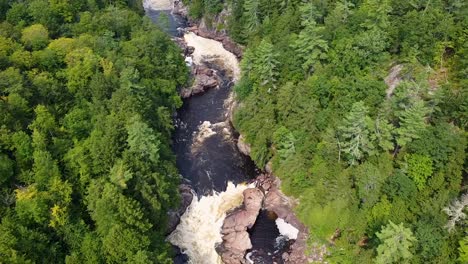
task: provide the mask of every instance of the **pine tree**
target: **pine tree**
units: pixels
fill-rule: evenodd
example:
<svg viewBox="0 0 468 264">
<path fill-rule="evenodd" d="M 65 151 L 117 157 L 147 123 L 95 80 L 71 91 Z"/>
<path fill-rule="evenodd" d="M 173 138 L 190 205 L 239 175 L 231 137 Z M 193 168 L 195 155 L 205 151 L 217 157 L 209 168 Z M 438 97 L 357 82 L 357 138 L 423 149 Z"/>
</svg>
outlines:
<svg viewBox="0 0 468 264">
<path fill-rule="evenodd" d="M 400 127 L 396 129 L 397 137 L 397 144 L 402 147 L 413 140 L 419 138 L 420 133 L 426 128 L 425 118 L 429 111 L 422 100 L 418 100 L 405 111 L 401 111 L 398 116 L 400 120 Z"/>
<path fill-rule="evenodd" d="M 382 242 L 377 249 L 378 254 L 376 258 L 376 263 L 381 264 L 400 263 L 404 263 L 412 257 L 412 252 L 411 254 L 410 249 L 416 240 L 412 232 L 409 228 L 405 228 L 401 222 L 398 226 L 391 221 L 389 223 L 383 228 L 381 232 L 377 233 L 377 236 Z"/>
<path fill-rule="evenodd" d="M 459 199 L 454 200 L 448 207 L 443 208 L 443 211 L 448 215 L 449 219 L 449 220 L 445 227 L 447 228 L 449 232 L 450 232 L 454 231 L 455 227 L 458 223 L 463 223 L 463 222 L 466 218 L 466 214 L 464 211 L 467 206 L 468 208 L 468 193 L 462 195 Z M 467 253 L 468 255 L 468 251 L 467 249 Z"/>
<path fill-rule="evenodd" d="M 243 16 L 245 20 L 245 30 L 247 35 L 249 35 L 256 30 L 260 23 L 259 14 L 259 1 L 257 0 L 246 0 L 244 3 L 244 12 Z"/>
<path fill-rule="evenodd" d="M 313 70 L 313 66 L 317 63 L 327 58 L 328 45 L 326 41 L 322 39 L 320 33 L 324 28 L 316 25 L 315 21 L 310 20 L 304 23 L 305 27 L 300 33 L 297 40 L 292 44 L 292 48 L 296 51 L 297 57 L 301 63 L 303 70 L 307 73 Z"/>
<path fill-rule="evenodd" d="M 370 123 L 370 119 L 367 115 L 368 113 L 368 109 L 361 100 L 360 102 L 354 103 L 351 110 L 344 120 L 342 126 L 338 127 L 338 131 L 340 140 L 339 144 L 340 146 L 340 150 L 347 155 L 348 162 L 353 165 L 360 160 L 367 154 L 370 154 L 374 147 L 370 139 L 370 132 L 368 124 Z"/>
<path fill-rule="evenodd" d="M 260 43 L 256 52 L 254 67 L 255 67 L 255 74 L 260 81 L 262 85 L 270 84 L 274 85 L 277 79 L 278 75 L 278 69 L 279 63 L 277 59 L 278 55 L 274 50 L 273 44 L 269 40 L 265 39 Z"/>
<path fill-rule="evenodd" d="M 392 132 L 394 130 L 394 126 L 386 120 L 378 117 L 374 123 L 374 124 L 375 131 L 373 139 L 377 142 L 376 143 L 381 149 L 385 151 L 389 151 L 393 149 L 394 148 Z"/>
</svg>

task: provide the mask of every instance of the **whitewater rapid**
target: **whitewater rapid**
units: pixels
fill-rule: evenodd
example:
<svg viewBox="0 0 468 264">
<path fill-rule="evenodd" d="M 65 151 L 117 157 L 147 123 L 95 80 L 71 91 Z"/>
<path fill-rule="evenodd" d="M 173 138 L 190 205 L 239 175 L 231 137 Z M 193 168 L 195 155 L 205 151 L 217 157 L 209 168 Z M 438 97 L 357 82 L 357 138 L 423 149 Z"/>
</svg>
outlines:
<svg viewBox="0 0 468 264">
<path fill-rule="evenodd" d="M 192 53 L 194 63 L 200 65 L 207 61 L 215 61 L 220 62 L 225 65 L 221 65 L 232 74 L 233 80 L 234 82 L 239 80 L 241 72 L 238 59 L 234 54 L 226 50 L 223 46 L 221 42 L 214 40 L 206 38 L 201 37 L 192 32 L 187 32 L 189 33 L 184 34 L 184 39 L 187 45 L 195 48 L 193 54 Z"/>
<path fill-rule="evenodd" d="M 252 185 L 241 184 L 235 185 L 229 182 L 226 191 L 214 194 L 210 196 L 202 196 L 199 200 L 195 196 L 191 204 L 181 218 L 180 223 L 175 230 L 168 236 L 168 241 L 180 248 L 182 252 L 189 256 L 189 263 L 194 264 L 222 264 L 221 258 L 215 250 L 217 244 L 222 242 L 222 236 L 220 232 L 227 212 L 240 206 L 243 201 L 243 191 L 254 186 Z"/>
<path fill-rule="evenodd" d="M 143 2 L 143 6 L 145 10 L 149 9 L 153 10 L 162 11 L 167 11 L 172 10 L 173 5 L 173 1 L 171 0 L 144 0 Z"/>
<path fill-rule="evenodd" d="M 254 186 L 240 183 L 236 185 L 229 181 L 225 191 L 212 193 L 214 194 L 199 197 L 195 194 L 192 202 L 181 217 L 179 225 L 167 238 L 169 242 L 178 247 L 189 257 L 188 263 L 197 264 L 222 264 L 221 258 L 216 251 L 216 246 L 222 243 L 221 229 L 228 212 L 242 205 L 243 201 L 243 191 Z M 183 37 L 187 46 L 195 47 L 192 56 L 185 58 L 189 65 L 201 65 L 207 63 L 214 63 L 226 71 L 227 76 L 234 82 L 238 81 L 241 73 L 237 57 L 232 53 L 226 50 L 220 42 L 214 40 L 201 37 L 191 32 L 186 32 Z M 190 146 L 192 158 L 200 159 L 204 156 L 197 156 L 199 148 L 206 144 L 206 140 L 221 132 L 223 136 L 231 136 L 227 121 L 215 119 L 211 113 L 207 113 L 205 121 L 197 124 L 197 129 L 193 132 Z M 172 9 L 173 0 L 143 0 L 145 9 L 167 12 Z M 207 175 L 220 176 L 225 172 L 230 172 L 229 168 L 220 168 L 216 166 L 210 166 L 205 171 Z M 212 109 L 224 117 L 227 110 L 227 104 L 222 109 L 218 108 Z M 222 164 L 223 160 L 217 160 L 218 164 Z M 221 175 L 216 175 L 216 171 L 221 172 Z M 201 180 L 196 175 L 195 179 Z M 209 160 L 215 163 L 216 160 Z M 214 151 L 218 150 L 215 146 Z"/>
</svg>

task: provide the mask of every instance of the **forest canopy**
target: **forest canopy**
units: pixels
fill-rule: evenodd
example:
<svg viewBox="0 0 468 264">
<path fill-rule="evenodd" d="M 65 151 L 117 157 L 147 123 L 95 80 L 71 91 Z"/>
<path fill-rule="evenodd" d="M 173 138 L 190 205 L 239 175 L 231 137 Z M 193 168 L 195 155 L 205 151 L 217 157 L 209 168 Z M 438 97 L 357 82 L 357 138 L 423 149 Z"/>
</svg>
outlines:
<svg viewBox="0 0 468 264">
<path fill-rule="evenodd" d="M 171 115 L 181 104 L 176 88 L 186 83 L 188 72 L 179 49 L 166 34 L 157 29 L 143 13 L 140 1 L 124 1 L 79 0 L 67 1 L 45 0 L 20 1 L 0 0 L 0 259 L 0 263 L 171 263 L 171 249 L 165 241 L 166 211 L 178 203 L 178 175 L 169 143 L 173 127 Z"/>
<path fill-rule="evenodd" d="M 451 0 L 445 1 L 357 0 L 352 1 L 318 0 L 301 1 L 265 0 L 193 0 L 184 2 L 189 4 L 192 17 L 205 20 L 205 24 L 217 30 L 225 31 L 239 43 L 247 46 L 242 61 L 242 78 L 235 89 L 242 106 L 235 112 L 235 126 L 251 145 L 251 156 L 259 167 L 271 164 L 275 175 L 281 178 L 283 190 L 301 200 L 296 212 L 310 230 L 310 244 L 327 244 L 332 254 L 326 259 L 333 263 L 467 263 L 466 207 L 468 203 L 466 184 L 466 160 L 468 104 L 468 8 L 466 1 Z"/>
</svg>

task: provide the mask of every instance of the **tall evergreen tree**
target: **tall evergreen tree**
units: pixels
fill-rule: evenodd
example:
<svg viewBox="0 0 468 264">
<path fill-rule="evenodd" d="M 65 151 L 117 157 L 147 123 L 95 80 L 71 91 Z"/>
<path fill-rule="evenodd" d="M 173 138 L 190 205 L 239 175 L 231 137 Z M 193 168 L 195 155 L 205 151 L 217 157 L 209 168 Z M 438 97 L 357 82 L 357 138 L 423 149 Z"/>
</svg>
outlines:
<svg viewBox="0 0 468 264">
<path fill-rule="evenodd" d="M 261 85 L 272 85 L 274 86 L 279 74 L 279 66 L 278 55 L 274 49 L 274 47 L 270 40 L 264 39 L 257 48 L 254 61 L 254 68 L 255 74 L 259 81 Z"/>
<path fill-rule="evenodd" d="M 245 29 L 244 27 L 247 36 L 248 36 L 256 30 L 260 24 L 259 9 L 259 0 L 245 0 L 244 3 L 244 10 L 243 17 L 245 21 Z"/>
<path fill-rule="evenodd" d="M 371 121 L 368 115 L 368 109 L 361 100 L 360 102 L 353 104 L 351 111 L 346 116 L 341 126 L 338 127 L 339 139 L 339 149 L 345 154 L 348 161 L 351 165 L 355 164 L 374 149 L 373 143 L 371 142 L 369 124 Z"/>
<path fill-rule="evenodd" d="M 420 133 L 424 131 L 427 126 L 425 119 L 429 111 L 422 100 L 418 100 L 406 110 L 402 111 L 398 114 L 399 120 L 399 126 L 396 130 L 396 136 L 398 145 L 402 147 L 409 143 L 414 139 L 420 138 Z"/>
<path fill-rule="evenodd" d="M 377 249 L 378 254 L 376 259 L 376 263 L 380 264 L 403 263 L 407 263 L 408 261 L 413 255 L 410 250 L 413 244 L 416 240 L 412 232 L 409 228 L 405 228 L 401 222 L 398 226 L 390 221 L 382 230 L 381 232 L 377 233 L 377 236 L 382 242 Z"/>
<path fill-rule="evenodd" d="M 315 64 L 327 58 L 328 45 L 326 40 L 322 39 L 321 32 L 324 28 L 316 25 L 315 21 L 311 20 L 305 23 L 305 27 L 299 34 L 298 38 L 292 45 L 298 59 L 301 63 L 302 68 L 306 73 L 310 73 L 312 71 Z"/>
</svg>

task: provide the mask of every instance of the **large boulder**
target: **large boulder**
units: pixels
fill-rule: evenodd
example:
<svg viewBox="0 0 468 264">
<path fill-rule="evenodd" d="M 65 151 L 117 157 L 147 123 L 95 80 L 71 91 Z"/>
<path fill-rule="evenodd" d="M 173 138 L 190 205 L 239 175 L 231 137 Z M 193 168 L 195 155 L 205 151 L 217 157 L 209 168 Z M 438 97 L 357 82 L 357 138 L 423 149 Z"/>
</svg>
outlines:
<svg viewBox="0 0 468 264">
<path fill-rule="evenodd" d="M 222 258 L 223 263 L 234 264 L 244 263 L 244 256 L 247 250 L 252 248 L 251 241 L 247 229 L 252 227 L 255 223 L 262 205 L 264 196 L 262 191 L 256 188 L 248 188 L 243 193 L 244 201 L 242 207 L 234 211 L 225 218 L 221 232 L 223 235 L 223 241 L 218 250 Z"/>
<path fill-rule="evenodd" d="M 181 90 L 180 94 L 182 98 L 187 98 L 194 95 L 201 94 L 212 88 L 218 87 L 220 80 L 219 76 L 217 76 L 216 72 L 209 68 L 203 65 L 196 65 L 192 71 L 192 75 L 194 76 L 194 80 L 193 85 L 189 88 L 185 88 Z"/>
<path fill-rule="evenodd" d="M 246 189 L 243 193 L 244 199 L 244 207 L 246 211 L 253 212 L 257 212 L 258 215 L 258 213 L 262 207 L 262 203 L 263 201 L 264 195 L 262 191 L 256 188 L 248 188 L 250 189 Z"/>
</svg>

